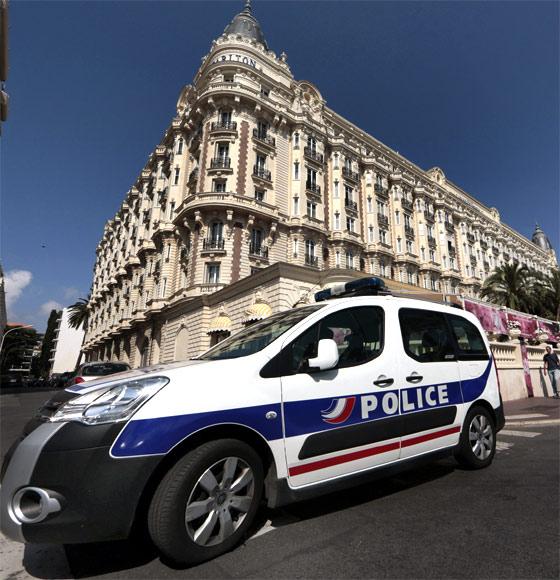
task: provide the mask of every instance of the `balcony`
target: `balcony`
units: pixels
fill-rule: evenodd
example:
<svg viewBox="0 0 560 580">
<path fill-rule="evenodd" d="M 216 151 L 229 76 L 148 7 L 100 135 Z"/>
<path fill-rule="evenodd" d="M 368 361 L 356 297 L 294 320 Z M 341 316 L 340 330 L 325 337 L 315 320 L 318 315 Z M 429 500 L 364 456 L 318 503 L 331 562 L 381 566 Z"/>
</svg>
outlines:
<svg viewBox="0 0 560 580">
<path fill-rule="evenodd" d="M 424 217 L 427 222 L 434 223 L 435 221 L 435 213 L 430 212 L 426 210 L 424 210 Z"/>
<path fill-rule="evenodd" d="M 311 160 L 317 163 L 322 164 L 324 163 L 324 156 L 316 151 L 314 148 L 309 147 L 305 146 L 307 147 L 304 147 L 304 155 L 306 158 Z"/>
<path fill-rule="evenodd" d="M 374 192 L 380 197 L 388 199 L 389 195 L 388 190 L 382 187 L 384 186 L 381 185 L 376 183 L 374 187 Z"/>
<path fill-rule="evenodd" d="M 431 236 L 427 236 L 428 245 L 433 248 L 437 245 L 435 237 Z"/>
<path fill-rule="evenodd" d="M 358 211 L 358 207 L 357 202 L 351 200 L 347 198 L 345 200 L 345 209 L 351 211 L 356 212 Z"/>
<path fill-rule="evenodd" d="M 509 253 L 505 252 L 503 252 L 503 257 L 504 261 L 509 262 L 509 261 L 511 257 Z"/>
<path fill-rule="evenodd" d="M 488 250 L 488 243 L 485 241 L 481 241 L 480 243 L 481 247 L 484 251 Z"/>
<path fill-rule="evenodd" d="M 492 251 L 493 255 L 496 257 L 498 257 L 500 252 L 498 248 L 494 247 L 493 246 Z"/>
<path fill-rule="evenodd" d="M 221 238 L 217 238 L 213 239 L 212 238 L 208 239 L 203 239 L 203 245 L 202 252 L 225 252 L 225 240 Z"/>
<path fill-rule="evenodd" d="M 477 258 L 475 256 L 471 256 L 470 258 L 470 262 L 473 267 L 476 267 L 477 263 Z"/>
<path fill-rule="evenodd" d="M 210 170 L 231 170 L 231 157 L 219 157 L 211 159 Z"/>
<path fill-rule="evenodd" d="M 305 255 L 305 265 L 308 266 L 314 267 L 318 267 L 318 257 L 310 255 Z"/>
<path fill-rule="evenodd" d="M 383 228 L 388 229 L 389 225 L 389 221 L 388 217 L 382 214 L 378 213 L 377 216 L 378 225 Z"/>
<path fill-rule="evenodd" d="M 413 239 L 415 235 L 414 229 L 412 226 L 406 225 L 404 227 L 405 232 L 405 236 Z"/>
<path fill-rule="evenodd" d="M 452 222 L 446 221 L 445 224 L 445 228 L 448 233 L 454 233 L 455 229 L 454 225 Z"/>
<path fill-rule="evenodd" d="M 265 181 L 270 182 L 272 181 L 271 176 L 271 172 L 263 167 L 259 166 L 260 165 L 255 165 L 253 168 L 253 177 L 256 177 Z"/>
<path fill-rule="evenodd" d="M 320 195 L 321 193 L 321 188 L 319 185 L 312 183 L 307 182 L 306 185 L 306 191 L 316 195 Z"/>
<path fill-rule="evenodd" d="M 448 246 L 448 253 L 451 258 L 455 258 L 456 256 L 456 248 L 453 246 Z"/>
<path fill-rule="evenodd" d="M 221 121 L 219 122 L 211 122 L 210 133 L 237 133 L 237 122 L 229 122 Z"/>
<path fill-rule="evenodd" d="M 471 233 L 467 233 L 467 239 L 469 243 L 473 244 L 475 241 L 475 236 Z"/>
<path fill-rule="evenodd" d="M 344 167 L 342 169 L 342 175 L 347 179 L 352 181 L 357 182 L 359 181 L 360 177 L 359 173 L 352 171 L 350 168 Z"/>
<path fill-rule="evenodd" d="M 402 208 L 405 210 L 412 211 L 413 209 L 413 203 L 412 201 L 405 198 L 402 198 L 401 203 Z"/>
<path fill-rule="evenodd" d="M 258 243 L 251 242 L 249 246 L 249 255 L 261 258 L 268 259 L 268 247 Z"/>
<path fill-rule="evenodd" d="M 269 136 L 266 132 L 260 131 L 257 129 L 253 129 L 253 138 L 263 144 L 269 147 L 274 148 L 276 147 L 276 142 L 274 137 Z"/>
</svg>

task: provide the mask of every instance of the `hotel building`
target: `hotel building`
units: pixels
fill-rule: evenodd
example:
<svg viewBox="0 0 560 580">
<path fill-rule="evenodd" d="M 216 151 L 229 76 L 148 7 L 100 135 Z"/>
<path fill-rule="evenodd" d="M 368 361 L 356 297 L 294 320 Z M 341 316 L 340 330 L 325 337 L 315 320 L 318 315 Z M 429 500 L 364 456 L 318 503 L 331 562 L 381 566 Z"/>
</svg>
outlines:
<svg viewBox="0 0 560 580">
<path fill-rule="evenodd" d="M 389 286 L 419 291 L 477 296 L 483 282 L 495 267 L 515 260 L 545 273 L 556 266 L 556 257 L 544 233 L 538 229 L 532 242 L 501 222 L 498 210 L 484 205 L 449 180 L 440 168 L 423 170 L 329 108 L 313 83 L 295 80 L 284 53 L 277 55 L 270 49 L 248 1 L 243 11 L 235 16 L 204 59 L 192 83 L 183 89 L 177 103 L 177 113 L 113 218 L 107 222 L 96 252 L 88 328 L 83 347 L 87 360 L 120 360 L 135 366 L 194 357 L 231 332 L 273 313 L 313 301 L 313 293 L 331 282 L 372 274 L 385 278 Z"/>
</svg>

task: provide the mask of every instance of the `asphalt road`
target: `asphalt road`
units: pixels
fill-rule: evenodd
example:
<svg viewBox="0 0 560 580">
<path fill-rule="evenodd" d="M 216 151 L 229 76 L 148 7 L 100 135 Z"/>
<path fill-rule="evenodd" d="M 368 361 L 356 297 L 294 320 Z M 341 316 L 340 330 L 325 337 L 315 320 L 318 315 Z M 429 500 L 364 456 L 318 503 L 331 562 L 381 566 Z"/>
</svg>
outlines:
<svg viewBox="0 0 560 580">
<path fill-rule="evenodd" d="M 451 460 L 441 461 L 415 471 L 278 510 L 263 512 L 255 535 L 244 545 L 217 559 L 194 568 L 178 570 L 163 563 L 149 546 L 118 542 L 60 547 L 26 546 L 20 572 L 1 566 L 2 577 L 83 578 L 106 575 L 111 578 L 437 578 L 559 578 L 560 533 L 559 504 L 560 457 L 558 416 L 560 403 L 549 398 L 515 402 L 506 409 L 509 423 L 498 439 L 498 453 L 491 468 L 475 472 L 462 470 Z M 5 451 L 32 409 L 46 398 L 46 393 L 27 392 L 19 395 L 0 395 L 1 431 L 1 451 Z M 3 551 L 12 549 L 12 542 L 4 542 Z"/>
</svg>

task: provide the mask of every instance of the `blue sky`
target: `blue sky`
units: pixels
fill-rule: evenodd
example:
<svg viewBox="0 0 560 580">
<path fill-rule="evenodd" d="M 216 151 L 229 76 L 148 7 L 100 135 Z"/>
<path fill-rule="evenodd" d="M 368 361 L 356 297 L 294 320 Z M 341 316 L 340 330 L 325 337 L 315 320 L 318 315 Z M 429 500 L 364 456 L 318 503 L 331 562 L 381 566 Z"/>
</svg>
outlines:
<svg viewBox="0 0 560 580">
<path fill-rule="evenodd" d="M 489 2 L 253 1 L 253 9 L 272 51 L 286 52 L 294 77 L 315 83 L 330 107 L 425 169 L 438 165 L 447 177 L 484 203 L 498 208 L 503 220 L 529 238 L 538 221 L 559 251 L 559 4 L 555 2 Z M 50 307 L 69 304 L 89 291 L 96 248 L 106 220 L 112 217 L 173 116 L 180 90 L 193 79 L 202 57 L 235 14 L 242 9 L 243 1 L 122 2 L 24 2 L 11 0 L 10 5 L 10 115 L 1 137 L 1 261 L 9 277 L 9 319 L 32 323 L 43 331 Z"/>
</svg>

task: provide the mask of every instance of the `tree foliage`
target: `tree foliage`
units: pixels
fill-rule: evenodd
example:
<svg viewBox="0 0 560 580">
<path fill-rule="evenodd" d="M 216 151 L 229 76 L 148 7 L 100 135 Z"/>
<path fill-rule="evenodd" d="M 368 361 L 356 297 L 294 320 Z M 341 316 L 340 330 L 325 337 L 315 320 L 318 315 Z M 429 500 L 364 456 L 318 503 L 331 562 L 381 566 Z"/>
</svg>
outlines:
<svg viewBox="0 0 560 580">
<path fill-rule="evenodd" d="M 485 281 L 481 291 L 481 296 L 491 302 L 524 312 L 555 320 L 560 320 L 560 269 L 554 269 L 549 276 L 523 265 L 515 264 L 505 264 L 501 267 L 496 269 Z"/>
<path fill-rule="evenodd" d="M 79 298 L 74 304 L 69 307 L 69 316 L 68 321 L 69 325 L 73 328 L 78 329 L 82 327 L 86 330 L 89 315 L 89 311 L 87 307 L 90 298 Z"/>
</svg>

